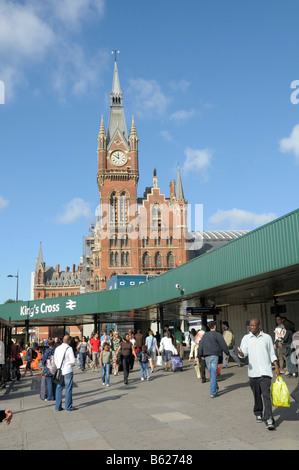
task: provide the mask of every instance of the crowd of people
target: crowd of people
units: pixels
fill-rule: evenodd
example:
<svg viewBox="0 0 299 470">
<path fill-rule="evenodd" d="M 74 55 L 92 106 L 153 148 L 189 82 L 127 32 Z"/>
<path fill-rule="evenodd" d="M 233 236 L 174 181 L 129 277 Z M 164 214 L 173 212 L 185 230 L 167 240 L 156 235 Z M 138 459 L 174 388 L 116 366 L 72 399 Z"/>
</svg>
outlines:
<svg viewBox="0 0 299 470">
<path fill-rule="evenodd" d="M 165 371 L 171 370 L 173 357 L 184 358 L 186 343 L 190 347 L 189 358 L 200 369 L 199 376 L 203 384 L 207 381 L 206 370 L 208 371 L 211 398 L 217 397 L 219 390 L 217 380 L 221 363 L 226 369 L 230 356 L 240 368 L 247 357 L 249 381 L 254 400 L 254 413 L 257 422 L 265 422 L 269 430 L 275 429 L 270 392 L 273 370 L 276 376 L 283 374 L 291 378 L 298 377 L 296 349 L 299 337 L 291 321 L 277 315 L 274 342 L 270 336 L 261 329 L 260 321 L 255 317 L 250 321 L 248 334 L 243 337 L 240 348 L 236 348 L 234 333 L 227 321 L 222 321 L 222 333 L 218 332 L 216 321 L 212 321 L 198 330 L 192 329 L 187 338 L 179 327 L 173 331 L 165 324 L 162 338 L 149 329 L 145 336 L 139 329 L 135 334 L 130 330 L 121 337 L 117 331 L 112 331 L 92 334 L 90 338 L 82 336 L 82 338 L 65 335 L 62 340 L 49 338 L 42 359 L 42 375 L 45 379 L 47 392 L 45 399 L 49 401 L 55 401 L 55 411 L 62 411 L 62 394 L 65 387 L 65 411 L 72 411 L 76 409 L 73 404 L 73 371 L 75 367 L 82 371 L 88 368 L 93 372 L 101 371 L 100 375 L 103 387 L 110 387 L 110 374 L 117 376 L 122 372 L 124 384 L 128 384 L 130 372 L 133 368 L 135 362 L 139 363 L 140 381 L 150 381 L 150 375 L 155 372 L 157 360 L 161 366 L 163 358 Z M 13 377 L 20 381 L 20 353 L 23 348 L 26 352 L 24 376 L 28 373 L 32 374 L 31 365 L 34 350 L 39 345 L 19 344 L 9 344 L 10 366 Z M 3 422 L 10 423 L 12 415 L 10 410 L 1 410 Z M 61 373 L 59 380 L 54 380 L 58 369 Z"/>
</svg>

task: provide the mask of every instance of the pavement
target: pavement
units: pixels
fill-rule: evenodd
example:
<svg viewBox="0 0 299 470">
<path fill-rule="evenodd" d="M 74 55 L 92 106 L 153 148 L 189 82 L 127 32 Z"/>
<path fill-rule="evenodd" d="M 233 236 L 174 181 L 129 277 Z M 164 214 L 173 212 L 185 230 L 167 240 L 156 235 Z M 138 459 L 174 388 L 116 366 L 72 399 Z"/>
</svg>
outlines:
<svg viewBox="0 0 299 470">
<path fill-rule="evenodd" d="M 109 452 L 125 450 L 140 451 L 171 451 L 180 452 L 196 450 L 299 450 L 299 435 L 297 405 L 292 398 L 290 408 L 274 408 L 276 431 L 268 431 L 264 423 L 256 423 L 253 413 L 253 398 L 248 379 L 247 366 L 239 367 L 233 362 L 229 362 L 227 369 L 221 369 L 221 375 L 218 379 L 220 392 L 218 397 L 211 399 L 209 388 L 209 382 L 203 383 L 196 376 L 193 364 L 184 358 L 184 368 L 182 372 L 166 372 L 162 367 L 158 367 L 148 382 L 140 380 L 139 364 L 134 364 L 134 369 L 130 374 L 128 385 L 124 385 L 122 372 L 119 376 L 111 375 L 111 387 L 103 387 L 100 372 L 74 370 L 73 404 L 78 410 L 70 412 L 63 411 L 55 412 L 55 402 L 47 402 L 40 399 L 41 371 L 34 371 L 33 376 L 27 376 L 19 381 L 9 382 L 6 388 L 0 390 L 0 409 L 10 408 L 14 414 L 10 426 L 0 424 L 0 450 L 104 450 Z M 285 378 L 290 392 L 295 388 L 298 379 Z"/>
</svg>

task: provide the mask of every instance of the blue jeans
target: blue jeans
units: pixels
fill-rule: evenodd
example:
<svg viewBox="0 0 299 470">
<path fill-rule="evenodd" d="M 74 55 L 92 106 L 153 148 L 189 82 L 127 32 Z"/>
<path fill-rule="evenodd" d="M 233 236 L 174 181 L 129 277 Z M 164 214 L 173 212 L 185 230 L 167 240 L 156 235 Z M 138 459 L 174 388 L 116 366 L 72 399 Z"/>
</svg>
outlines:
<svg viewBox="0 0 299 470">
<path fill-rule="evenodd" d="M 110 377 L 110 363 L 103 363 L 102 366 L 102 382 L 104 385 L 106 381 L 106 385 L 109 385 Z"/>
<path fill-rule="evenodd" d="M 218 391 L 218 386 L 216 376 L 217 369 L 219 360 L 218 356 L 211 355 L 205 357 L 205 360 L 208 371 L 210 375 L 210 393 L 211 395 L 215 395 Z"/>
<path fill-rule="evenodd" d="M 81 369 L 85 369 L 85 365 L 86 361 L 87 353 L 79 353 L 79 366 Z"/>
<path fill-rule="evenodd" d="M 62 409 L 62 396 L 63 386 L 65 386 L 65 410 L 70 412 L 73 408 L 72 399 L 73 377 L 73 372 L 70 373 L 62 376 L 62 380 L 58 385 L 57 383 L 56 392 L 56 397 L 55 411 L 61 411 Z"/>
<path fill-rule="evenodd" d="M 143 378 L 145 374 L 146 378 L 149 377 L 148 366 L 148 362 L 144 362 L 146 363 L 140 361 L 140 368 L 141 378 Z"/>
<path fill-rule="evenodd" d="M 55 399 L 56 385 L 52 380 L 52 376 L 46 376 L 47 394 L 47 401 L 54 401 Z"/>
</svg>

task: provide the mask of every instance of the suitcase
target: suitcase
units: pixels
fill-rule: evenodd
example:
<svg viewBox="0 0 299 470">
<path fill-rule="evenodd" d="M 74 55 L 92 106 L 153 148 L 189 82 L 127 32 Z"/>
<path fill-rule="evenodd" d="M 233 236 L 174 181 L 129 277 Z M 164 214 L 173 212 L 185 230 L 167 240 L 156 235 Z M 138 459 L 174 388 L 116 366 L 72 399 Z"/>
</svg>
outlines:
<svg viewBox="0 0 299 470">
<path fill-rule="evenodd" d="M 47 391 L 46 378 L 45 376 L 41 376 L 41 380 L 40 395 L 41 400 L 45 400 L 47 397 Z"/>
<path fill-rule="evenodd" d="M 175 372 L 178 371 L 182 371 L 183 366 L 182 359 L 181 360 L 180 356 L 172 356 L 171 361 L 172 370 Z"/>
</svg>

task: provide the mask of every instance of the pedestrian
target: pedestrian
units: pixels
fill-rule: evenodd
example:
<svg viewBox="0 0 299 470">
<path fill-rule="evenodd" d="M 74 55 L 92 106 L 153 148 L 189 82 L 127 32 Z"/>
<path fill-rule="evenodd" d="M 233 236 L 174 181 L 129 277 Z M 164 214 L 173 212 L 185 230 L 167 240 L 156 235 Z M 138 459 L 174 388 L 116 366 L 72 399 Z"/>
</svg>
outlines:
<svg viewBox="0 0 299 470">
<path fill-rule="evenodd" d="M 206 377 L 205 373 L 206 365 L 204 357 L 196 357 L 195 361 L 199 361 L 200 372 L 202 384 L 206 382 Z M 197 343 L 197 349 L 199 344 L 199 343 L 204 335 L 205 334 L 205 330 L 203 329 L 199 329 L 196 334 L 195 339 L 196 345 Z"/>
<path fill-rule="evenodd" d="M 138 329 L 134 339 L 135 339 L 135 349 L 138 348 L 141 350 L 143 345 L 145 344 L 145 339 L 143 334 L 142 334 L 140 329 Z"/>
<path fill-rule="evenodd" d="M 283 374 L 284 372 L 284 368 L 286 364 L 286 361 L 284 356 L 282 352 L 282 347 L 283 339 L 286 333 L 286 330 L 282 322 L 282 319 L 280 315 L 276 315 L 276 327 L 274 331 L 275 336 L 274 339 L 274 347 L 276 355 L 278 359 L 280 369 L 280 373 Z"/>
<path fill-rule="evenodd" d="M 181 327 L 176 327 L 174 335 L 175 341 L 175 346 L 180 357 L 182 360 L 184 357 L 184 347 L 183 343 L 185 339 L 185 337 L 180 328 Z"/>
<path fill-rule="evenodd" d="M 70 347 L 71 339 L 69 335 L 65 335 L 63 339 L 63 343 L 55 349 L 54 356 L 54 362 L 57 368 L 62 368 L 62 377 L 61 381 L 57 384 L 56 391 L 56 397 L 55 411 L 62 411 L 62 393 L 64 385 L 65 387 L 65 411 L 72 411 L 77 409 L 73 405 L 72 393 L 73 385 L 73 368 L 76 361 L 72 347 Z"/>
<path fill-rule="evenodd" d="M 227 346 L 224 340 L 222 335 L 216 329 L 216 321 L 212 321 L 208 323 L 210 331 L 206 331 L 198 345 L 198 359 L 204 358 L 206 366 L 210 375 L 210 394 L 211 398 L 217 397 L 219 389 L 217 382 L 217 370 L 219 362 L 219 357 L 224 351 L 226 359 L 229 355 L 229 351 Z"/>
<path fill-rule="evenodd" d="M 114 367 L 114 376 L 119 375 L 119 371 L 120 361 L 118 360 L 117 359 L 116 353 L 120 344 L 121 340 L 121 339 L 118 332 L 116 330 L 113 334 L 113 337 L 111 342 L 112 358 L 113 363 Z"/>
<path fill-rule="evenodd" d="M 24 373 L 24 377 L 25 377 L 27 372 L 30 372 L 31 377 L 33 375 L 31 367 L 32 357 L 32 349 L 29 342 L 26 342 L 25 347 L 26 350 L 26 354 L 24 360 L 26 363 L 26 365 Z"/>
<path fill-rule="evenodd" d="M 196 335 L 196 331 L 193 327 L 189 333 L 189 338 L 191 346 L 189 356 L 189 363 L 191 360 L 193 356 L 195 360 L 197 356 L 197 350 L 198 346 L 195 340 Z"/>
<path fill-rule="evenodd" d="M 132 330 L 129 330 L 129 339 L 132 344 L 134 348 L 136 354 L 136 343 L 135 336 Z M 130 370 L 133 370 L 134 364 L 134 358 L 132 354 L 130 357 Z"/>
<path fill-rule="evenodd" d="M 98 369 L 100 354 L 100 348 L 101 342 L 98 333 L 94 333 L 96 334 L 91 338 L 90 343 L 92 358 L 92 371 L 97 371 Z"/>
<path fill-rule="evenodd" d="M 49 346 L 43 355 L 42 362 L 43 367 L 44 365 L 43 372 L 44 377 L 45 375 L 47 390 L 47 396 L 46 401 L 55 401 L 56 384 L 52 380 L 55 366 L 54 361 L 54 354 L 55 350 L 54 348 L 55 344 L 54 339 L 50 338 L 48 342 L 48 346 Z"/>
<path fill-rule="evenodd" d="M 100 354 L 100 366 L 102 369 L 102 385 L 108 387 L 110 387 L 110 370 L 112 355 L 109 344 L 105 343 L 103 347 L 103 349 Z"/>
<path fill-rule="evenodd" d="M 154 369 L 155 365 L 156 357 L 157 354 L 160 355 L 159 348 L 158 349 L 157 339 L 154 337 L 152 329 L 148 331 L 148 336 L 146 337 L 145 344 L 149 353 L 149 362 L 151 369 L 151 373 L 154 373 Z"/>
<path fill-rule="evenodd" d="M 20 357 L 21 350 L 20 346 L 17 344 L 15 344 L 11 339 L 9 343 L 10 351 L 10 355 L 11 361 L 10 366 L 12 377 L 12 378 L 16 378 L 18 382 L 21 378 L 21 375 L 19 367 L 21 366 L 23 362 L 21 356 Z"/>
<path fill-rule="evenodd" d="M 249 334 L 245 335 L 241 342 L 239 353 L 240 357 L 248 357 L 248 374 L 250 382 L 250 386 L 254 397 L 254 406 L 253 411 L 258 423 L 265 421 L 267 429 L 271 430 L 275 430 L 274 420 L 272 411 L 271 392 L 271 384 L 273 375 L 272 370 L 272 363 L 275 365 L 275 376 L 280 375 L 279 367 L 272 340 L 269 335 L 261 331 L 260 322 L 258 318 L 254 318 L 250 320 L 249 329 Z"/>
<path fill-rule="evenodd" d="M 132 354 L 135 358 L 137 361 L 137 357 L 133 345 L 130 341 L 129 333 L 126 333 L 118 348 L 116 354 L 116 358 L 120 353 L 121 355 L 121 361 L 123 366 L 124 380 L 124 384 L 126 385 L 128 384 L 128 380 L 130 369 L 130 365 Z"/>
<path fill-rule="evenodd" d="M 223 336 L 228 348 L 229 352 L 229 354 L 234 360 L 238 365 L 240 367 L 244 366 L 243 365 L 237 354 L 235 350 L 235 339 L 234 334 L 227 321 L 223 321 L 222 323 L 223 331 Z M 228 359 L 227 361 L 225 358 L 225 353 L 223 353 L 223 368 L 227 368 Z"/>
<path fill-rule="evenodd" d="M 169 370 L 168 369 L 168 362 L 172 363 L 171 362 L 171 359 L 173 350 L 173 346 L 172 339 L 171 339 L 169 331 L 165 330 L 164 331 L 164 336 L 161 341 L 159 351 L 162 353 L 163 350 L 163 355 L 165 366 L 165 371 Z"/>
<path fill-rule="evenodd" d="M 139 361 L 140 367 L 140 368 L 141 381 L 144 381 L 145 377 L 148 382 L 150 379 L 150 378 L 148 370 L 148 366 L 150 354 L 145 345 L 143 345 L 140 352 L 137 353 L 137 357 Z"/>
<path fill-rule="evenodd" d="M 104 345 L 107 344 L 108 344 L 110 349 L 111 343 L 110 337 L 106 334 L 108 333 L 104 332 L 101 338 L 101 348 L 102 352 L 104 349 Z"/>
<path fill-rule="evenodd" d="M 85 369 L 85 367 L 88 350 L 88 344 L 87 339 L 84 335 L 82 338 L 82 341 L 78 344 L 79 360 L 79 369 L 80 367 L 83 372 Z"/>
</svg>

